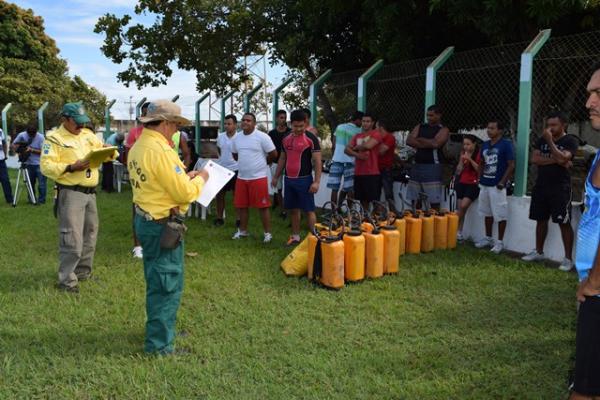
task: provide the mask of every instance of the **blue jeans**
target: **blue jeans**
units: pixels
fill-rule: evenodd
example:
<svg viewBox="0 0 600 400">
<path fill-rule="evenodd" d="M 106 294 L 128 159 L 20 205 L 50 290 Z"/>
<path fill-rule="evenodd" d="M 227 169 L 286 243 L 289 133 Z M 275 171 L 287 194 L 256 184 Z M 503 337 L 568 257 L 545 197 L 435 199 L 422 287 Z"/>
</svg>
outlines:
<svg viewBox="0 0 600 400">
<path fill-rule="evenodd" d="M 41 172 L 40 165 L 31 165 L 27 164 L 27 170 L 31 181 L 32 187 L 35 194 L 35 189 L 36 181 L 39 181 L 39 185 L 38 190 L 39 194 L 37 202 L 41 204 L 45 203 L 46 195 L 46 178 Z"/>
<path fill-rule="evenodd" d="M 2 186 L 3 191 L 6 202 L 10 204 L 13 200 L 12 190 L 8 174 L 8 172 L 5 160 L 0 160 L 0 182 Z"/>
</svg>

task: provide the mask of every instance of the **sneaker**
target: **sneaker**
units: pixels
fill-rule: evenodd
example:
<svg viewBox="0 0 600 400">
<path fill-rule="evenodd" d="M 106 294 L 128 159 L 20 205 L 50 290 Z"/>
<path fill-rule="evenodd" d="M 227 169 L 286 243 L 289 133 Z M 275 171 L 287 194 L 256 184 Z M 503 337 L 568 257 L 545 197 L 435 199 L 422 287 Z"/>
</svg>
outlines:
<svg viewBox="0 0 600 400">
<path fill-rule="evenodd" d="M 566 258 L 564 258 L 560 265 L 558 269 L 562 271 L 567 272 L 571 270 L 574 266 L 573 261 Z"/>
<path fill-rule="evenodd" d="M 502 252 L 503 248 L 503 242 L 501 241 L 496 241 L 495 245 L 492 247 L 491 252 L 498 254 Z"/>
<path fill-rule="evenodd" d="M 245 232 L 238 229 L 234 235 L 232 237 L 233 240 L 236 240 L 247 237 L 249 236 L 248 232 Z"/>
<path fill-rule="evenodd" d="M 143 250 L 141 246 L 135 246 L 132 251 L 133 257 L 135 258 L 142 259 L 143 257 Z"/>
<path fill-rule="evenodd" d="M 478 248 L 490 247 L 494 245 L 493 239 L 490 237 L 485 237 L 475 243 L 475 247 Z"/>
<path fill-rule="evenodd" d="M 296 245 L 300 243 L 300 239 L 299 236 L 295 235 L 291 235 L 286 243 L 286 246 L 292 246 Z"/>
<path fill-rule="evenodd" d="M 213 224 L 216 228 L 217 227 L 224 225 L 224 220 L 220 218 L 218 218 L 214 220 Z"/>
<path fill-rule="evenodd" d="M 460 232 L 458 233 L 457 234 L 457 241 L 462 242 L 466 239 L 465 238 L 461 232 Z"/>
<path fill-rule="evenodd" d="M 265 232 L 264 235 L 263 243 L 270 243 L 272 240 L 272 234 L 267 232 Z"/>
<path fill-rule="evenodd" d="M 537 250 L 533 250 L 528 254 L 522 257 L 521 260 L 529 262 L 534 261 L 540 261 L 545 259 L 544 254 L 542 253 L 538 253 Z"/>
</svg>

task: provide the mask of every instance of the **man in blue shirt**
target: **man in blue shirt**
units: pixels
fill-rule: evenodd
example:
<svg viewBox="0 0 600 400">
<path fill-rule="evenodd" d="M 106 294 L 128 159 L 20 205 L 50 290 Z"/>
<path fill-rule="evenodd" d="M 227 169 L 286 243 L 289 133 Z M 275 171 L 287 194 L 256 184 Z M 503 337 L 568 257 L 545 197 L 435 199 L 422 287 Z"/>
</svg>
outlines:
<svg viewBox="0 0 600 400">
<path fill-rule="evenodd" d="M 600 396 L 600 260 L 599 252 L 600 242 L 600 151 L 595 158 L 585 183 L 585 201 L 586 209 L 580 221 L 578 232 L 576 258 L 576 267 L 579 275 L 580 283 L 577 293 L 577 298 L 581 304 L 578 311 L 574 382 L 570 400 L 595 399 Z M 586 106 L 589 111 L 590 122 L 594 129 L 600 130 L 600 63 L 595 68 L 587 87 L 589 95 Z"/>
<path fill-rule="evenodd" d="M 24 131 L 18 134 L 11 147 L 15 152 L 19 146 L 26 145 L 25 152 L 28 156 L 24 162 L 34 191 L 35 192 L 36 181 L 39 181 L 39 196 L 37 200 L 37 204 L 44 204 L 46 197 L 46 177 L 41 173 L 40 164 L 40 158 L 44 137 L 35 127 L 31 126 Z"/>
<path fill-rule="evenodd" d="M 339 205 L 343 202 L 347 195 L 353 198 L 354 178 L 354 157 L 350 156 L 345 153 L 345 149 L 353 137 L 362 131 L 361 127 L 363 115 L 361 111 L 357 111 L 352 114 L 350 122 L 338 125 L 331 138 L 333 154 L 327 184 L 327 188 L 331 189 L 331 200 L 334 204 Z"/>
<path fill-rule="evenodd" d="M 481 188 L 479 198 L 479 214 L 485 217 L 485 231 L 486 237 L 474 244 L 478 248 L 492 246 L 491 251 L 497 254 L 503 250 L 503 240 L 508 214 L 508 208 L 506 188 L 507 182 L 513 173 L 515 164 L 513 146 L 511 141 L 503 138 L 504 127 L 501 121 L 493 120 L 488 123 L 487 132 L 490 140 L 483 143 L 481 153 L 480 184 Z M 492 236 L 493 220 L 498 221 L 498 240 L 494 242 Z"/>
</svg>

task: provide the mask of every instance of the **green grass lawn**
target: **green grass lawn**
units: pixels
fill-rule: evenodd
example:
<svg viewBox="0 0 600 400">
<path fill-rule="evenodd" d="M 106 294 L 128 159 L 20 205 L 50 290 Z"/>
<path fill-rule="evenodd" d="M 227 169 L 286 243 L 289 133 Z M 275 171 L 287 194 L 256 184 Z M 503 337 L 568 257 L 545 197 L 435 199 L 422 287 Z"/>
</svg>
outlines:
<svg viewBox="0 0 600 400">
<path fill-rule="evenodd" d="M 532 265 L 462 245 L 456 250 L 401 258 L 401 274 L 347 286 L 339 292 L 317 288 L 302 278 L 287 278 L 278 266 L 289 250 L 281 246 L 288 234 L 287 221 L 274 220 L 274 243 L 264 246 L 256 212 L 251 214 L 251 239 L 232 242 L 233 220 L 228 220 L 225 227 L 213 228 L 212 221 L 190 220 L 185 251 L 199 253 L 197 257 L 186 257 L 185 287 L 177 325 L 189 335 L 177 339 L 176 346 L 190 349 L 190 355 L 158 358 L 144 356 L 145 290 L 141 262 L 131 259 L 130 194 L 128 187 L 123 194 L 99 194 L 100 231 L 95 260 L 96 281 L 82 282 L 79 296 L 54 290 L 57 266 L 57 230 L 51 204 L 35 207 L 26 204 L 24 195 L 16 210 L 2 203 L 0 213 L 0 399 L 50 398 L 55 399 L 285 399 L 289 398 L 394 399 L 564 399 L 574 354 L 576 276 L 538 265 Z"/>
</svg>

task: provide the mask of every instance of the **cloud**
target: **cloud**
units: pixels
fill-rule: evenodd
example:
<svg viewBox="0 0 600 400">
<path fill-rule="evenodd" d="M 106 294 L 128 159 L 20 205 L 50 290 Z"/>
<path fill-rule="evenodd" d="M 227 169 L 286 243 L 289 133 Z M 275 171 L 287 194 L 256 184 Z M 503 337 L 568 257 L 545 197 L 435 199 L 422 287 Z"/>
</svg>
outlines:
<svg viewBox="0 0 600 400">
<path fill-rule="evenodd" d="M 60 36 L 54 38 L 56 42 L 59 46 L 59 49 L 61 44 L 73 44 L 93 47 L 96 48 L 100 48 L 103 42 L 100 38 L 80 36 Z"/>
</svg>

